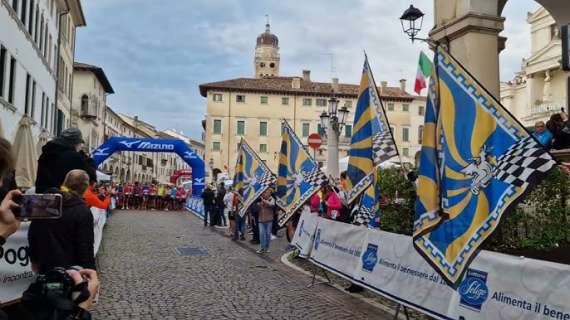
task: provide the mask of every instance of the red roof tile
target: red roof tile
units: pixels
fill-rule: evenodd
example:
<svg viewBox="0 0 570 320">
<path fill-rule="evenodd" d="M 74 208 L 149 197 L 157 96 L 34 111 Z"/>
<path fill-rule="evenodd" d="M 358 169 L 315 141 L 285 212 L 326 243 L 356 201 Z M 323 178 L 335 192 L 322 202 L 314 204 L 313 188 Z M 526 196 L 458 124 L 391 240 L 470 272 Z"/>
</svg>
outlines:
<svg viewBox="0 0 570 320">
<path fill-rule="evenodd" d="M 203 84 L 199 86 L 200 92 L 203 97 L 207 97 L 208 90 L 222 90 L 240 92 L 260 92 L 290 94 L 303 95 L 309 95 L 330 96 L 332 92 L 332 87 L 331 83 L 326 83 L 309 81 L 305 81 L 301 78 L 298 78 L 300 82 L 300 88 L 293 88 L 293 80 L 297 77 L 268 77 L 264 78 L 240 78 L 222 81 Z M 383 90 L 379 87 L 382 98 L 393 100 L 404 100 L 421 99 L 424 97 L 415 96 L 403 91 L 398 87 L 387 87 Z M 338 83 L 339 89 L 335 96 L 357 98 L 358 94 L 359 85 Z"/>
</svg>

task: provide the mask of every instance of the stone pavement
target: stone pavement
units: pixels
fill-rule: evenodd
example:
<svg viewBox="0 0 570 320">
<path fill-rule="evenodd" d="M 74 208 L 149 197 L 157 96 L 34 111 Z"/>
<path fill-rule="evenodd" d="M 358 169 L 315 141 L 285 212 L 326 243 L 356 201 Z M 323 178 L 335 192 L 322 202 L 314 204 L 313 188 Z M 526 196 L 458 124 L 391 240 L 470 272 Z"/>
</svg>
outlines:
<svg viewBox="0 0 570 320">
<path fill-rule="evenodd" d="M 262 257 L 253 252 L 254 247 L 243 242 L 233 242 L 220 230 L 204 227 L 198 218 L 188 212 L 124 211 L 115 211 L 105 229 L 103 243 L 98 260 L 101 283 L 100 299 L 93 311 L 94 319 L 311 319 L 391 319 L 391 316 L 357 299 L 328 286 L 319 285 L 309 289 L 305 287 L 312 279 L 283 265 L 278 259 L 284 245 L 284 240 L 274 243 L 272 255 Z M 179 256 L 176 247 L 189 247 L 202 250 L 193 256 Z"/>
</svg>

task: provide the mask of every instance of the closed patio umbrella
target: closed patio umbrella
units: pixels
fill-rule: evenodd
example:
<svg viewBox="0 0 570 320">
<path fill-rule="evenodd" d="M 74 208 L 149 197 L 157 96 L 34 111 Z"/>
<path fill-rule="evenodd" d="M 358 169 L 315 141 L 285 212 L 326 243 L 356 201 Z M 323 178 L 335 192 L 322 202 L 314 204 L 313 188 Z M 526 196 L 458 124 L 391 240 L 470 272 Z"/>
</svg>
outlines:
<svg viewBox="0 0 570 320">
<path fill-rule="evenodd" d="M 14 151 L 16 158 L 16 182 L 19 188 L 30 188 L 34 186 L 37 172 L 37 163 L 38 157 L 36 151 L 36 145 L 34 142 L 32 134 L 32 120 L 27 116 L 23 116 L 19 123 L 13 145 Z"/>
</svg>

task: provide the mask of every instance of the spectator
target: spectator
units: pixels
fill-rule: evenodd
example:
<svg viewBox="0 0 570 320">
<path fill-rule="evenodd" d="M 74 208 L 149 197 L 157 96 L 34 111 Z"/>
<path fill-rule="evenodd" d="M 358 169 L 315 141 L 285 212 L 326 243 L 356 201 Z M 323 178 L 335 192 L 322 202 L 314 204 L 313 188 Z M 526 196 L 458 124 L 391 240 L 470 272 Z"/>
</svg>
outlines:
<svg viewBox="0 0 570 320">
<path fill-rule="evenodd" d="M 275 201 L 272 196 L 272 189 L 267 189 L 262 193 L 261 198 L 259 217 L 260 248 L 260 249 L 255 252 L 260 253 L 258 254 L 269 253 L 269 249 L 271 238 L 271 231 L 274 217 Z"/>
<path fill-rule="evenodd" d="M 239 195 L 236 190 L 232 191 L 233 197 L 232 210 L 234 214 L 235 224 L 233 234 L 233 240 L 238 240 L 238 236 L 241 241 L 245 241 L 246 223 L 246 218 L 245 213 L 242 217 L 240 214 L 241 200 Z"/>
<path fill-rule="evenodd" d="M 339 197 L 330 185 L 326 185 L 324 188 L 323 198 L 326 204 L 326 215 L 328 219 L 336 220 L 340 218 L 340 213 L 342 208 L 342 204 Z"/>
<path fill-rule="evenodd" d="M 253 237 L 251 241 L 252 244 L 258 244 L 260 243 L 259 222 L 259 214 L 261 207 L 261 199 L 257 199 L 250 207 L 249 209 L 252 219 L 252 225 Z"/>
<path fill-rule="evenodd" d="M 61 189 L 63 196 L 63 203 L 62 218 L 55 220 L 35 220 L 31 223 L 28 234 L 29 246 L 29 253 L 34 272 L 44 273 L 56 267 L 68 268 L 72 266 L 80 266 L 91 269 L 95 269 L 94 250 L 94 231 L 93 216 L 82 198 L 89 185 L 89 176 L 84 170 L 71 170 L 66 176 Z"/>
<path fill-rule="evenodd" d="M 556 114 L 552 115 L 550 119 L 547 123 L 547 129 L 553 134 L 552 147 L 554 149 L 563 149 L 570 148 L 570 125 L 568 121 L 568 117 L 565 112 L 563 112 Z"/>
<path fill-rule="evenodd" d="M 7 192 L 0 200 L 0 247 L 5 243 L 6 239 L 18 230 L 20 223 L 15 217 L 13 211 L 15 209 L 19 206 L 14 202 L 15 198 L 21 196 L 20 190 L 13 190 Z M 11 144 L 6 140 L 0 137 L 0 186 L 1 188 L 5 177 L 9 172 L 12 172 L 15 165 L 15 161 L 11 147 Z"/>
<path fill-rule="evenodd" d="M 42 149 L 42 153 L 38 161 L 38 167 L 36 183 L 36 193 L 42 193 L 51 188 L 59 188 L 62 184 L 68 172 L 74 169 L 80 169 L 85 171 L 91 176 L 95 176 L 95 169 L 90 166 L 83 155 L 79 152 L 84 143 L 80 129 L 74 128 L 70 128 L 63 131 L 60 136 L 48 142 Z"/>
<path fill-rule="evenodd" d="M 223 200 L 225 196 L 225 189 L 222 183 L 218 187 L 216 195 L 216 202 L 215 200 L 216 208 L 216 225 L 225 227 L 227 226 L 226 219 L 224 212 L 224 202 Z"/>
<path fill-rule="evenodd" d="M 550 147 L 553 137 L 552 133 L 546 127 L 544 122 L 542 121 L 537 121 L 535 124 L 535 130 L 533 134 L 534 137 L 546 148 L 550 148 Z"/>
<path fill-rule="evenodd" d="M 319 215 L 320 211 L 320 207 L 321 201 L 317 191 L 317 193 L 313 194 L 313 195 L 310 199 L 310 209 L 311 213 L 313 213 Z"/>
<path fill-rule="evenodd" d="M 233 192 L 232 187 L 229 187 L 229 189 L 225 194 L 223 199 L 224 205 L 224 211 L 223 216 L 227 215 L 229 222 L 230 229 L 229 232 L 230 235 L 233 235 L 236 226 L 235 225 L 235 217 L 234 204 L 233 206 L 234 200 L 234 196 L 235 196 Z"/>
<path fill-rule="evenodd" d="M 210 224 L 213 226 L 213 216 L 215 201 L 214 197 L 215 195 L 213 191 L 210 187 L 206 187 L 203 192 L 202 196 L 204 207 L 204 226 L 208 226 L 208 216 L 210 220 Z"/>
<path fill-rule="evenodd" d="M 96 187 L 96 181 L 90 181 L 90 185 L 84 193 L 83 197 L 93 216 L 94 234 L 94 254 L 96 255 L 100 246 L 102 239 L 102 235 L 104 226 L 106 222 L 106 211 L 109 206 L 111 201 L 109 196 L 105 191 L 96 193 L 95 191 Z M 101 196 L 103 199 L 98 198 Z"/>
</svg>

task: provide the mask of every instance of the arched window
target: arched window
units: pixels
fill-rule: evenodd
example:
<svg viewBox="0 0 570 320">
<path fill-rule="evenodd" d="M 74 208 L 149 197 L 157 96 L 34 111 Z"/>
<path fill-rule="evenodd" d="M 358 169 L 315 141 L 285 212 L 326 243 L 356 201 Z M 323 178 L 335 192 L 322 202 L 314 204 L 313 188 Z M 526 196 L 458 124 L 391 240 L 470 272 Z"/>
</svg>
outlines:
<svg viewBox="0 0 570 320">
<path fill-rule="evenodd" d="M 85 94 L 84 94 L 81 99 L 81 111 L 83 114 L 87 114 L 88 113 L 89 101 L 89 97 Z"/>
</svg>

